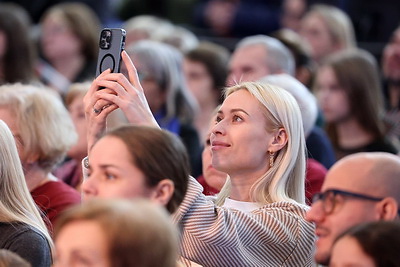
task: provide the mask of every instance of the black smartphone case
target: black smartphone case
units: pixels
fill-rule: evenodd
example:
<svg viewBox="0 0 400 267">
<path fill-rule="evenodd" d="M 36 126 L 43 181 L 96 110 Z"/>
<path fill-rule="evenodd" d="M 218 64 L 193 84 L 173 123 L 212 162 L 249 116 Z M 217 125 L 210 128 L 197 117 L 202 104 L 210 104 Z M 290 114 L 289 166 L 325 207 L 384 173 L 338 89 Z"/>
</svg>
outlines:
<svg viewBox="0 0 400 267">
<path fill-rule="evenodd" d="M 106 28 L 101 31 L 100 35 L 99 48 L 99 52 L 96 70 L 96 77 L 101 73 L 110 67 L 111 72 L 120 72 L 121 57 L 121 53 L 123 50 L 125 45 L 125 41 L 126 33 L 124 29 L 116 29 Z"/>
</svg>

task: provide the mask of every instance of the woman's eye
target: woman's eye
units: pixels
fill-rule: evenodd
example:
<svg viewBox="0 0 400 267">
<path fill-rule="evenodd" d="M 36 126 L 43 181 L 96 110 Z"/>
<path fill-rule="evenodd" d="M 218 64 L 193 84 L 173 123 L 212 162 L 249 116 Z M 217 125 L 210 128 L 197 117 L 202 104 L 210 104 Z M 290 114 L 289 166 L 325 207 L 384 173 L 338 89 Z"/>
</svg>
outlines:
<svg viewBox="0 0 400 267">
<path fill-rule="evenodd" d="M 217 123 L 221 121 L 223 119 L 219 116 L 217 116 L 215 120 L 216 122 Z"/>
<path fill-rule="evenodd" d="M 234 115 L 232 119 L 233 119 L 234 122 L 239 122 L 243 120 L 242 118 L 236 115 Z"/>
<path fill-rule="evenodd" d="M 107 180 L 113 180 L 117 177 L 115 175 L 108 173 L 105 174 Z"/>
</svg>

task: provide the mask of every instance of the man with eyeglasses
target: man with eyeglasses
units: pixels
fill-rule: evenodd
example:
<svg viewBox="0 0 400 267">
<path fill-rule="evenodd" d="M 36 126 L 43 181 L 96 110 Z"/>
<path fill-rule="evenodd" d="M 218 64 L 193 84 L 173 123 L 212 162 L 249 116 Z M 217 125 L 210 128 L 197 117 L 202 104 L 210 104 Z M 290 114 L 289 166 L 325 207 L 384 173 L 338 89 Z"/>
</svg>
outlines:
<svg viewBox="0 0 400 267">
<path fill-rule="evenodd" d="M 314 196 L 312 206 L 306 216 L 307 220 L 315 223 L 316 227 L 315 233 L 317 237 L 316 243 L 315 260 L 318 264 L 328 265 L 330 260 L 332 246 L 335 240 L 342 232 L 359 223 L 382 220 L 394 220 L 399 218 L 400 188 L 400 157 L 388 153 L 380 152 L 367 152 L 354 154 L 343 158 L 334 165 L 328 172 L 321 189 L 322 191 Z"/>
</svg>

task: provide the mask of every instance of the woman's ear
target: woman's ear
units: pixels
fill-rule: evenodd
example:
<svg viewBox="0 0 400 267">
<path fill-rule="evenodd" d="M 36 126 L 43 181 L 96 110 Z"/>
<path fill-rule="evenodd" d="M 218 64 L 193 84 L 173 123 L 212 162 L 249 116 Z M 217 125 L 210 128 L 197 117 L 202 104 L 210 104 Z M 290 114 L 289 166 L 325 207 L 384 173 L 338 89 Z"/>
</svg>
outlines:
<svg viewBox="0 0 400 267">
<path fill-rule="evenodd" d="M 162 179 L 155 187 L 152 191 L 150 196 L 150 200 L 161 205 L 165 207 L 171 199 L 175 189 L 173 181 L 169 179 Z"/>
<path fill-rule="evenodd" d="M 282 149 L 287 143 L 288 139 L 286 131 L 284 128 L 280 128 L 274 133 L 274 137 L 270 145 L 269 146 L 268 151 L 272 152 L 276 152 Z"/>
<path fill-rule="evenodd" d="M 388 198 L 385 198 L 377 204 L 378 214 L 380 220 L 393 220 L 398 216 L 398 212 L 399 206 L 397 202 L 394 198 L 390 197 L 386 197 Z"/>
</svg>

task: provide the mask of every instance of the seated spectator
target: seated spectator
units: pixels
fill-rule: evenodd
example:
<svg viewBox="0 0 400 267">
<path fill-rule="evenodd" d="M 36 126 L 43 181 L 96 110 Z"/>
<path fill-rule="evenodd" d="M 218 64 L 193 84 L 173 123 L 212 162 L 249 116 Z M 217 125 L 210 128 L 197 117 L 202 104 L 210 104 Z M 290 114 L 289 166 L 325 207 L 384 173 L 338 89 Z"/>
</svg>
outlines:
<svg viewBox="0 0 400 267">
<path fill-rule="evenodd" d="M 47 88 L 40 88 L 32 85 L 13 84 L 0 86 L 0 120 L 3 120 L 10 128 L 16 139 L 20 158 L 23 166 L 26 182 L 29 190 L 36 203 L 43 213 L 49 220 L 51 224 L 48 225 L 50 231 L 59 214 L 69 206 L 80 202 L 80 196 L 78 192 L 55 177 L 50 173 L 53 169 L 64 157 L 69 148 L 76 142 L 76 133 L 73 124 L 65 107 L 57 93 Z"/>
<path fill-rule="evenodd" d="M 55 230 L 55 241 L 57 252 L 54 267 L 71 266 L 109 266 L 116 267 L 139 266 L 155 266 L 176 267 L 178 255 L 178 232 L 172 224 L 166 211 L 146 201 L 108 200 L 94 200 L 68 210 L 60 219 Z"/>
<path fill-rule="evenodd" d="M 29 15 L 23 8 L 16 4 L 12 3 L 0 3 L 0 84 L 20 82 L 23 83 L 28 83 L 36 80 L 34 66 L 36 59 L 36 53 L 30 30 L 31 25 Z"/>
<path fill-rule="evenodd" d="M 352 50 L 344 51 L 331 56 L 321 65 L 317 73 L 314 91 L 318 96 L 319 101 L 326 123 L 326 130 L 331 141 L 334 147 L 337 160 L 351 153 L 380 151 L 393 153 L 397 153 L 397 149 L 385 135 L 386 131 L 383 121 L 384 111 L 382 91 L 380 84 L 377 64 L 374 58 L 369 52 L 363 50 L 356 49 Z"/>
<path fill-rule="evenodd" d="M 82 3 L 60 3 L 49 8 L 44 14 L 41 19 L 41 23 L 40 48 L 44 61 L 40 62 L 37 67 L 41 80 L 46 84 L 57 90 L 60 94 L 65 94 L 70 84 L 76 82 L 81 82 L 94 79 L 98 52 L 98 45 L 100 25 L 99 19 L 94 12 L 86 5 Z"/>
<path fill-rule="evenodd" d="M 205 140 L 209 129 L 209 121 L 217 106 L 222 103 L 222 90 L 225 85 L 228 69 L 227 71 L 227 66 L 229 58 L 229 51 L 224 47 L 208 42 L 203 42 L 196 48 L 191 50 L 185 54 L 185 58 L 183 64 L 183 69 L 187 83 L 188 88 L 192 93 L 196 99 L 199 105 L 199 111 L 196 115 L 194 122 L 194 124 L 200 136 L 201 140 Z"/>
<path fill-rule="evenodd" d="M 1 234 L 0 241 L 0 266 L 20 266 L 11 264 L 19 261 L 15 260 L 15 255 L 9 255 L 12 251 L 34 266 L 51 266 L 52 260 L 51 249 L 53 245 L 52 239 L 40 214 L 30 194 L 24 178 L 24 174 L 17 150 L 16 141 L 18 142 L 18 137 L 12 134 L 10 130 L 4 122 L 0 120 L 0 217 L 0 230 Z M 6 253 L 3 249 L 10 251 L 10 253 Z"/>
<path fill-rule="evenodd" d="M 207 198 L 201 193 L 203 189 L 194 178 L 189 179 L 188 190 L 182 203 L 174 214 L 174 220 L 179 226 L 182 234 L 181 243 L 181 256 L 202 265 L 211 266 L 256 266 L 277 266 L 285 264 L 293 266 L 311 266 L 313 246 L 313 225 L 303 220 L 306 210 L 304 189 L 305 161 L 305 142 L 299 107 L 292 95 L 282 89 L 257 82 L 248 82 L 231 87 L 227 90 L 225 99 L 218 113 L 211 137 L 211 142 L 213 154 L 212 163 L 218 170 L 229 174 L 229 179 L 225 184 L 215 201 Z M 105 119 L 110 112 L 118 107 L 122 109 L 131 123 L 159 127 L 147 102 L 134 65 L 125 51 L 121 54 L 129 76 L 118 73 L 104 72 L 95 79 L 85 98 L 85 109 L 90 131 L 88 136 L 89 148 L 105 129 Z M 101 86 L 107 86 L 104 90 L 97 90 Z"/>
<path fill-rule="evenodd" d="M 145 94 L 149 104 L 151 111 L 161 128 L 166 129 L 180 137 L 187 148 L 192 171 L 192 175 L 196 176 L 201 173 L 201 149 L 198 134 L 193 125 L 193 121 L 198 110 L 196 100 L 189 91 L 186 84 L 182 70 L 183 58 L 182 54 L 172 46 L 154 41 L 147 40 L 143 40 L 127 48 L 126 51 L 135 63 L 143 88 Z M 121 66 L 123 73 L 127 71 Z"/>
<path fill-rule="evenodd" d="M 391 266 L 395 267 L 400 265 L 400 256 L 398 252 L 400 248 L 400 223 L 398 222 L 378 221 L 354 226 L 339 236 L 334 243 L 332 251 L 332 258 L 330 266 L 336 267 L 345 266 L 361 266 L 382 267 Z"/>
<path fill-rule="evenodd" d="M 337 237 L 352 226 L 365 222 L 377 221 L 381 220 L 388 221 L 400 219 L 398 214 L 400 199 L 400 159 L 398 156 L 382 152 L 370 152 L 366 153 L 359 153 L 347 156 L 340 160 L 328 171 L 320 193 L 314 195 L 311 209 L 308 211 L 306 219 L 311 222 L 315 223 L 316 227 L 315 233 L 318 238 L 315 244 L 316 248 L 314 257 L 316 262 L 323 265 L 329 265 L 331 257 L 332 249 L 333 244 Z"/>
<path fill-rule="evenodd" d="M 356 46 L 356 40 L 352 22 L 349 16 L 342 10 L 334 6 L 322 4 L 313 4 L 302 20 L 299 33 L 309 44 L 311 48 L 311 57 L 318 65 L 321 64 L 326 57 L 340 51 L 355 48 Z"/>
</svg>

